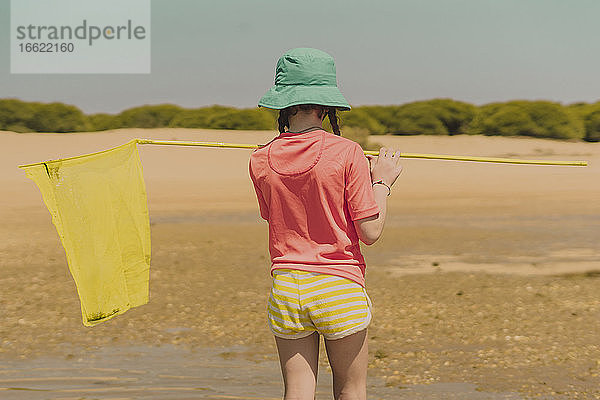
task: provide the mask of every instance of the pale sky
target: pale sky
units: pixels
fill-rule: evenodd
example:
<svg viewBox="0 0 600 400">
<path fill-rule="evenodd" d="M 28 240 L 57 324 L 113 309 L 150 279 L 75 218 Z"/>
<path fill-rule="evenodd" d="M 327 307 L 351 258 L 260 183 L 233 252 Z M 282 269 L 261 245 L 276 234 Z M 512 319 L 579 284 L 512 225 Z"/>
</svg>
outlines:
<svg viewBox="0 0 600 400">
<path fill-rule="evenodd" d="M 26 101 L 59 102 L 76 105 L 86 113 L 103 112 L 115 113 L 138 105 L 169 103 L 191 108 L 215 104 L 254 108 L 259 99 L 273 83 L 276 61 L 286 50 L 297 47 L 316 47 L 335 57 L 339 87 L 351 105 L 400 104 L 417 100 L 446 97 L 478 104 L 515 99 L 542 99 L 568 103 L 579 101 L 590 102 L 600 101 L 600 0 L 338 0 L 334 1 L 310 0 L 295 1 L 255 0 L 152 0 L 152 74 L 64 74 L 11 75 L 9 54 L 10 0 L 0 0 L 0 98 L 15 97 Z"/>
</svg>

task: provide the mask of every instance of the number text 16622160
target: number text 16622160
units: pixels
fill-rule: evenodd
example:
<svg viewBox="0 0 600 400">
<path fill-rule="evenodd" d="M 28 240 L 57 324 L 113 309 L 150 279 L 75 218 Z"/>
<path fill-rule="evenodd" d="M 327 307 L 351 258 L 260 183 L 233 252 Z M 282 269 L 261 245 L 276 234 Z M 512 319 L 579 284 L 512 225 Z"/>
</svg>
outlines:
<svg viewBox="0 0 600 400">
<path fill-rule="evenodd" d="M 19 43 L 19 49 L 21 53 L 70 53 L 74 52 L 75 48 L 74 43 L 56 43 L 44 42 L 42 43 Z"/>
</svg>

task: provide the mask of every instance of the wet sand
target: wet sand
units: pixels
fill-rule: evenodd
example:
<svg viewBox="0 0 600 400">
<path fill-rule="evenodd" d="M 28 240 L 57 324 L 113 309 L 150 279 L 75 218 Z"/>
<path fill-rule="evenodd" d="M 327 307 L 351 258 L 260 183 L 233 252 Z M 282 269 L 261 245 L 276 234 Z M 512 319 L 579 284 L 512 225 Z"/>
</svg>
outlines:
<svg viewBox="0 0 600 400">
<path fill-rule="evenodd" d="M 372 140 L 410 152 L 504 156 L 543 159 L 584 159 L 590 162 L 589 168 L 522 166 L 415 160 L 404 161 L 405 170 L 390 195 L 384 236 L 373 246 L 362 246 L 367 262 L 367 288 L 374 305 L 374 320 L 370 328 L 370 392 L 375 399 L 418 398 L 598 398 L 600 394 L 600 245 L 600 144 L 488 137 L 376 137 Z M 65 254 L 37 188 L 15 165 L 103 150 L 135 137 L 253 143 L 266 143 L 274 133 L 191 130 L 133 130 L 100 133 L 70 134 L 28 134 L 0 133 L 0 182 L 4 191 L 0 199 L 0 311 L 4 317 L 0 330 L 0 398 L 24 398 L 254 398 L 242 388 L 255 387 L 260 396 L 278 397 L 282 392 L 273 339 L 266 326 L 265 307 L 269 289 L 267 226 L 260 218 L 247 169 L 249 150 L 140 146 L 151 218 L 152 256 L 149 303 L 93 328 L 83 327 L 76 289 L 68 270 Z M 137 378 L 120 370 L 146 370 L 136 381 L 102 380 L 45 380 L 49 373 L 33 368 L 67 368 L 62 376 Z M 325 352 L 321 356 L 323 376 L 320 398 L 329 398 Z M 206 387 L 213 391 L 159 391 L 161 386 Z M 210 376 L 211 366 L 220 363 L 217 371 L 246 371 L 231 380 L 222 379 L 226 372 Z M 8 387 L 49 388 L 65 391 L 25 393 Z M 111 389 L 104 392 L 66 391 L 97 386 Z M 115 368 L 105 374 L 82 368 Z M 138 353 L 127 361 L 124 348 Z M 185 382 L 157 375 L 187 377 Z M 241 313 L 248 316 L 244 321 L 235 319 Z"/>
<path fill-rule="evenodd" d="M 65 350 L 65 357 L 41 357 L 30 360 L 5 362 L 0 369 L 0 395 L 4 400 L 73 399 L 165 399 L 204 399 L 277 400 L 283 397 L 279 366 L 277 360 L 260 360 L 245 347 L 204 348 L 193 350 L 182 346 L 166 345 L 159 347 L 146 347 L 131 345 L 105 347 L 92 352 L 81 352 L 73 349 Z M 369 398 L 386 399 L 430 399 L 515 400 L 523 398 L 515 393 L 488 393 L 477 391 L 475 385 L 462 383 L 423 385 L 409 385 L 400 390 L 393 386 L 386 386 L 384 381 L 377 377 L 370 377 L 368 385 Z M 330 370 L 321 367 L 316 393 L 317 399 L 331 398 L 332 382 Z"/>
</svg>

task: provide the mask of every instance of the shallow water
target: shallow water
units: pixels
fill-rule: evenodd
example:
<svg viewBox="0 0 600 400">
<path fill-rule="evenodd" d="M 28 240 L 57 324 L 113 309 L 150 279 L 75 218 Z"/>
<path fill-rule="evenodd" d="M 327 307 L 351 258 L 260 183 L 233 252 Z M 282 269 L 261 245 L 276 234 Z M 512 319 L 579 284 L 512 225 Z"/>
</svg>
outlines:
<svg viewBox="0 0 600 400">
<path fill-rule="evenodd" d="M 278 362 L 271 360 L 252 360 L 244 347 L 190 349 L 179 346 L 167 345 L 158 347 L 144 346 L 121 346 L 105 347 L 88 353 L 65 350 L 66 357 L 40 357 L 32 359 L 4 361 L 0 363 L 0 397 L 4 400 L 34 400 L 101 399 L 105 400 L 148 399 L 254 399 L 273 400 L 282 398 L 282 384 Z M 449 383 L 426 385 L 411 385 L 404 387 L 386 387 L 380 378 L 370 377 L 368 384 L 369 399 L 522 399 L 518 395 L 478 392 L 475 385 L 462 383 Z M 331 399 L 331 374 L 321 367 L 316 399 Z"/>
</svg>

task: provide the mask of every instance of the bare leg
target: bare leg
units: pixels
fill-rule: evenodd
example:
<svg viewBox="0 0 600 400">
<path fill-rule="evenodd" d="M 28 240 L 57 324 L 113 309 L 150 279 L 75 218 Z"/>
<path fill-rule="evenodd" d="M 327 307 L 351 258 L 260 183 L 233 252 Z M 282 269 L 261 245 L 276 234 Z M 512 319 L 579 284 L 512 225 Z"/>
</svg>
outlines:
<svg viewBox="0 0 600 400">
<path fill-rule="evenodd" d="M 325 340 L 326 348 L 333 375 L 334 396 L 335 400 L 366 400 L 366 386 L 368 359 L 367 329 L 361 331 L 340 339 L 334 340 Z"/>
<path fill-rule="evenodd" d="M 319 336 L 316 332 L 307 337 L 299 339 L 286 339 L 275 337 L 279 355 L 285 390 L 285 395 L 284 400 L 314 400 L 317 379 L 318 367 L 319 345 Z"/>
</svg>

